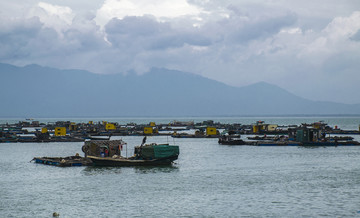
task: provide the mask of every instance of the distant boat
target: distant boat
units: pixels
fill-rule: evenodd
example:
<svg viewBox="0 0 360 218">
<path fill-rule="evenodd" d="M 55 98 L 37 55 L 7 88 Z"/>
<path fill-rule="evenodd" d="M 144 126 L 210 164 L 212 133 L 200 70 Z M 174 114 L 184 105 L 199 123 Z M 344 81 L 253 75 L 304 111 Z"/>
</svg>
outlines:
<svg viewBox="0 0 360 218">
<path fill-rule="evenodd" d="M 297 129 L 293 130 L 295 132 L 292 134 L 296 136 L 296 141 L 301 143 L 301 146 L 309 147 L 328 146 L 360 146 L 360 144 L 358 141 L 354 141 L 351 137 L 326 137 L 326 133 L 324 129 L 314 128 L 306 126 L 308 125 L 303 124 L 302 126 Z"/>
<path fill-rule="evenodd" d="M 92 136 L 88 137 L 88 139 L 93 140 L 110 140 L 111 136 Z"/>
<path fill-rule="evenodd" d="M 218 143 L 224 145 L 246 145 L 248 144 L 244 141 L 238 138 L 234 138 L 233 136 L 224 136 L 226 135 L 223 136 L 218 139 Z"/>
</svg>

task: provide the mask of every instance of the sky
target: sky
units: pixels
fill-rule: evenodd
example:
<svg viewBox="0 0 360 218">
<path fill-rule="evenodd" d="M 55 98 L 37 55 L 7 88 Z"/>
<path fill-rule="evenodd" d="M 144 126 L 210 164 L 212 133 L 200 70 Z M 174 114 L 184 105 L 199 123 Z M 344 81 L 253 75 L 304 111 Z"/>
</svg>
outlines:
<svg viewBox="0 0 360 218">
<path fill-rule="evenodd" d="M 84 69 L 98 74 L 131 73 L 144 74 L 154 67 L 183 71 L 199 75 L 238 87 L 249 85 L 259 82 L 266 82 L 276 85 L 304 98 L 320 101 L 331 101 L 345 103 L 360 103 L 360 0 L 295 0 L 291 1 L 281 0 L 114 0 L 42 0 L 14 0 L 0 2 L 0 62 L 21 66 L 33 64 L 63 69 Z"/>
</svg>

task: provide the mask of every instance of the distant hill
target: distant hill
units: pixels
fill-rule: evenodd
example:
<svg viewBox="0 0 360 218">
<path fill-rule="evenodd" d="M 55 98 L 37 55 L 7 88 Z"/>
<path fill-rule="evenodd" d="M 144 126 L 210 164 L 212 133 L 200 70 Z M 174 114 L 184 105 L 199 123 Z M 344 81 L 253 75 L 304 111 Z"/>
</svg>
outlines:
<svg viewBox="0 0 360 218">
<path fill-rule="evenodd" d="M 62 70 L 34 65 L 30 65 L 23 67 L 18 67 L 6 64 L 0 64 L 0 83 L 2 92 L 0 117 L 57 117 L 120 116 L 203 116 L 270 115 L 349 114 L 360 114 L 360 104 L 352 105 L 329 102 L 321 102 L 308 100 L 292 94 L 274 85 L 262 82 L 239 88 L 226 85 L 222 83 L 192 74 L 164 69 L 153 69 L 148 73 L 140 76 L 133 74 L 100 75 L 81 70 Z"/>
</svg>

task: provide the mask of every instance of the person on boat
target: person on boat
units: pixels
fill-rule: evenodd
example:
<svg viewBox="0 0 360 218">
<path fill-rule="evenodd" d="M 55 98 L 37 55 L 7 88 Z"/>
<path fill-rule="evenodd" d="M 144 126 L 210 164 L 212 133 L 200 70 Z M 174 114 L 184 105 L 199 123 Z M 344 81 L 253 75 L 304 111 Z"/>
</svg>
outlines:
<svg viewBox="0 0 360 218">
<path fill-rule="evenodd" d="M 107 148 L 105 148 L 104 153 L 105 153 L 105 157 L 108 157 L 109 156 L 109 152 Z"/>
<path fill-rule="evenodd" d="M 147 137 L 145 136 L 144 136 L 141 146 L 143 146 L 146 142 Z"/>
<path fill-rule="evenodd" d="M 326 141 L 326 133 L 324 132 L 321 133 L 322 139 L 322 141 Z"/>
<path fill-rule="evenodd" d="M 145 135 L 144 137 L 141 144 L 138 149 L 136 155 L 136 159 L 139 159 L 141 157 L 142 149 L 143 146 L 146 142 L 147 137 Z"/>
</svg>

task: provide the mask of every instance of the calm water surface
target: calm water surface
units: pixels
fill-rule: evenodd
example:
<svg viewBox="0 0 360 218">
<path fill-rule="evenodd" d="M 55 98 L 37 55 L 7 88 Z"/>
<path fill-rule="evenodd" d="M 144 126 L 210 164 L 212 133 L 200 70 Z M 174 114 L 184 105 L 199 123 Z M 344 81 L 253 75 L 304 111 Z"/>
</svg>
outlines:
<svg viewBox="0 0 360 218">
<path fill-rule="evenodd" d="M 281 147 L 224 146 L 218 144 L 216 139 L 176 139 L 175 143 L 180 146 L 180 155 L 175 165 L 168 167 L 131 167 L 107 168 L 83 167 L 61 168 L 37 164 L 28 162 L 35 156 L 70 156 L 81 152 L 82 143 L 16 143 L 0 144 L 0 217 L 52 217 L 53 212 L 59 212 L 61 217 L 319 217 L 323 216 L 334 217 L 360 217 L 360 147 L 309 148 Z M 128 155 L 132 154 L 134 146 L 141 143 L 142 137 L 122 137 L 128 144 Z M 167 142 L 173 143 L 173 138 L 162 137 L 148 137 L 148 142 L 162 143 Z M 349 124 L 347 120 L 340 125 L 359 126 L 356 120 Z"/>
</svg>

